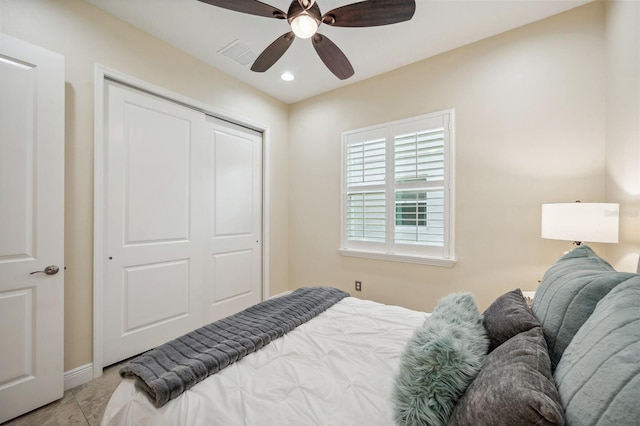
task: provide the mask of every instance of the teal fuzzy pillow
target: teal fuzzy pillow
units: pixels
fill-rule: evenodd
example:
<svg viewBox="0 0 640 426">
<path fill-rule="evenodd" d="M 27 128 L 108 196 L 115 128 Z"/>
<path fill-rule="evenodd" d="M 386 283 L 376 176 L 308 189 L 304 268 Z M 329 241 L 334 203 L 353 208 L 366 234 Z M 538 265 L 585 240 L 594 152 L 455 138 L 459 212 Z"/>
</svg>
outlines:
<svg viewBox="0 0 640 426">
<path fill-rule="evenodd" d="M 479 312 L 472 293 L 453 293 L 441 298 L 438 302 L 433 312 L 434 316 L 442 318 L 451 323 L 461 325 L 464 327 L 469 326 L 476 328 L 480 330 L 483 324 L 483 317 Z"/>
<path fill-rule="evenodd" d="M 402 355 L 400 368 L 395 380 L 393 393 L 395 422 L 399 425 L 408 426 L 418 425 L 446 426 L 455 404 L 478 373 L 487 353 L 488 341 L 481 316 L 471 293 L 448 295 L 440 301 L 434 312 L 414 334 L 408 342 Z"/>
</svg>

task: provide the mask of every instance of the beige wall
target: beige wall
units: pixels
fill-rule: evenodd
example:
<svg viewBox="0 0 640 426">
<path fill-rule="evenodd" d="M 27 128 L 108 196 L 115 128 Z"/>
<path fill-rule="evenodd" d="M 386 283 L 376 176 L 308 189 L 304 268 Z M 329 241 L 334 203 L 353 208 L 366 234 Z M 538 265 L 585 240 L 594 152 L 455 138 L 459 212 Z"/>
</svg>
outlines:
<svg viewBox="0 0 640 426">
<path fill-rule="evenodd" d="M 66 59 L 66 112 L 65 263 L 67 267 L 65 285 L 65 371 L 92 362 L 92 293 L 93 201 L 93 140 L 94 64 L 98 63 L 205 103 L 225 112 L 269 126 L 271 131 L 270 196 L 270 276 L 271 294 L 287 290 L 287 243 L 287 184 L 288 106 L 232 78 L 80 0 L 0 0 L 0 31 L 64 55 Z"/>
<path fill-rule="evenodd" d="M 607 257 L 618 270 L 635 271 L 640 251 L 640 1 L 615 1 L 606 3 L 606 32 L 607 62 L 606 171 L 606 194 L 609 201 L 620 203 L 620 243 L 607 247 Z"/>
<path fill-rule="evenodd" d="M 354 279 L 364 282 L 360 297 L 430 311 L 441 296 L 454 291 L 475 292 L 480 307 L 486 307 L 497 295 L 517 287 L 533 291 L 543 271 L 571 244 L 540 239 L 540 204 L 548 202 L 605 200 L 605 87 L 604 4 L 594 3 L 565 13 L 293 105 L 290 114 L 290 177 L 289 280 L 292 287 L 307 285 L 334 285 L 353 293 Z M 449 268 L 342 257 L 337 253 L 340 243 L 340 192 L 341 132 L 445 109 L 456 108 L 456 241 L 458 264 Z M 605 248 L 593 245 L 600 252 Z"/>
<path fill-rule="evenodd" d="M 288 107 L 80 0 L 0 0 L 0 31 L 63 54 L 66 58 L 66 218 L 65 371 L 92 361 L 93 85 L 95 62 L 209 104 L 218 109 L 271 126 L 270 274 L 271 294 L 303 285 L 334 285 L 352 292 L 354 279 L 363 280 L 362 297 L 430 311 L 439 297 L 452 291 L 473 291 L 483 307 L 497 295 L 515 287 L 533 291 L 542 273 L 570 245 L 539 238 L 540 203 L 579 199 L 586 201 L 623 201 L 621 245 L 593 247 L 623 268 L 635 267 L 640 237 L 638 230 L 640 186 L 638 104 L 628 93 L 640 94 L 637 61 L 627 55 L 630 48 L 640 55 L 638 37 L 638 6 L 621 2 L 595 3 Z M 345 131 L 452 107 L 456 109 L 457 129 L 456 184 L 456 241 L 458 262 L 452 269 L 341 257 L 337 252 L 340 242 L 340 133 Z"/>
</svg>

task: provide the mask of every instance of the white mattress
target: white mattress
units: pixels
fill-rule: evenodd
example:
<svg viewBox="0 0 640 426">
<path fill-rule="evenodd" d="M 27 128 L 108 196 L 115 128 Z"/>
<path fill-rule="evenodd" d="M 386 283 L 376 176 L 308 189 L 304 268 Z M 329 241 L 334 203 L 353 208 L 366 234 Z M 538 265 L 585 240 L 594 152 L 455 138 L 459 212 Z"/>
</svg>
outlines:
<svg viewBox="0 0 640 426">
<path fill-rule="evenodd" d="M 314 425 L 393 425 L 393 409 L 391 398 L 393 379 L 399 365 L 399 357 L 414 329 L 423 323 L 428 314 L 394 306 L 348 297 L 315 318 L 205 380 L 159 409 L 155 408 L 143 393 L 135 389 L 133 379 L 124 379 L 112 396 L 103 419 L 102 425 L 185 425 L 255 425 L 259 426 Z"/>
</svg>

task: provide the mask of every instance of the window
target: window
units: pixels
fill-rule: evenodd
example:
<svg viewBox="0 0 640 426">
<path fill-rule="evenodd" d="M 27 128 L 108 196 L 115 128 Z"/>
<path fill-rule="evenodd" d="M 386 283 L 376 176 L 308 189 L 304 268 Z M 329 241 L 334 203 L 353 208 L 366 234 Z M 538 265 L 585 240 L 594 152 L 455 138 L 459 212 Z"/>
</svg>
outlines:
<svg viewBox="0 0 640 426">
<path fill-rule="evenodd" d="M 453 110 L 440 112 L 373 127 L 343 133 L 342 247 L 340 253 L 344 255 L 431 264 L 451 267 L 455 261 L 453 249 L 453 199 Z"/>
</svg>

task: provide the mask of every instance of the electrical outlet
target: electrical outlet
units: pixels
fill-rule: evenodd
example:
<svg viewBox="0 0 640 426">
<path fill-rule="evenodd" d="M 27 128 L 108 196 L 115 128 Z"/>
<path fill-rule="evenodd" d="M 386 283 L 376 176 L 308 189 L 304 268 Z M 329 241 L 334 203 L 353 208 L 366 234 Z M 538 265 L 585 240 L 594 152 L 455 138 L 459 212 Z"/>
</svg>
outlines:
<svg viewBox="0 0 640 426">
<path fill-rule="evenodd" d="M 362 289 L 362 285 L 361 281 L 355 281 L 355 290 L 357 291 L 361 291 Z"/>
</svg>

